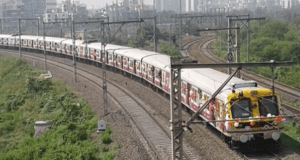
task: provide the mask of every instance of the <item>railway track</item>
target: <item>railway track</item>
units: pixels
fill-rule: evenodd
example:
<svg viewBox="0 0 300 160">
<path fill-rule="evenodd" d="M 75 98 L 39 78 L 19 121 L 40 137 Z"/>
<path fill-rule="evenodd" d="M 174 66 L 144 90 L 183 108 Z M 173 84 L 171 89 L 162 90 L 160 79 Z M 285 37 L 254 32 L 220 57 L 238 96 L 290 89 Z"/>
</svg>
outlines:
<svg viewBox="0 0 300 160">
<path fill-rule="evenodd" d="M 271 151 L 267 150 L 262 152 L 249 153 L 245 153 L 239 152 L 238 155 L 239 153 L 241 157 L 245 160 L 258 160 L 256 159 L 265 160 L 282 160 L 282 158 L 276 154 Z"/>
<path fill-rule="evenodd" d="M 133 122 L 137 127 L 139 131 L 147 142 L 148 145 L 156 156 L 151 158 L 155 159 L 159 159 L 163 160 L 167 159 L 171 159 L 170 140 L 170 133 L 167 126 L 164 127 L 143 105 L 139 100 L 130 93 L 124 89 L 113 82 L 107 80 L 108 89 L 108 93 L 109 97 L 125 110 L 125 111 L 131 118 Z M 97 87 L 102 90 L 102 78 L 96 74 L 84 69 L 77 67 L 77 74 Z M 73 66 L 68 64 L 64 64 L 50 60 L 47 60 L 48 65 L 51 65 L 65 70 L 73 73 Z M 23 57 L 24 57 L 39 61 L 44 61 L 43 57 L 39 55 L 33 55 L 32 53 L 23 51 Z M 187 160 L 197 159 L 188 149 L 184 143 L 184 159 Z M 0 49 L 0 54 L 6 53 L 19 55 L 17 51 L 11 51 Z"/>
<path fill-rule="evenodd" d="M 210 49 L 213 42 L 215 41 L 215 37 L 209 37 L 206 41 L 202 42 L 198 45 L 198 50 L 200 55 L 206 59 L 201 61 L 203 63 L 227 63 L 221 59 L 213 54 Z M 284 97 L 290 99 L 295 102 L 300 101 L 300 90 L 298 89 L 293 88 L 280 83 L 275 82 L 275 86 L 277 91 Z M 261 76 L 257 75 L 250 71 L 243 69 L 242 68 L 241 74 L 244 79 L 253 80 L 255 80 L 260 85 L 267 88 L 270 87 L 271 80 Z M 282 102 L 282 107 L 287 110 L 291 113 L 300 115 L 300 110 L 287 104 L 283 103 Z M 195 40 L 193 41 L 188 43 L 187 46 L 190 47 L 198 42 L 200 40 Z M 226 70 L 225 69 L 221 69 L 221 71 L 225 72 Z"/>
</svg>

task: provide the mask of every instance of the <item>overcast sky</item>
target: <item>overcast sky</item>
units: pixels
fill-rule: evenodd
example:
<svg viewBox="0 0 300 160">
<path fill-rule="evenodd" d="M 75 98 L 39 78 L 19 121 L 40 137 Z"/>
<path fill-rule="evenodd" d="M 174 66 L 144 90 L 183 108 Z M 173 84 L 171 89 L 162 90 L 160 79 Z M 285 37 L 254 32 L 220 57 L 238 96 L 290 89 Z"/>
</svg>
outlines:
<svg viewBox="0 0 300 160">
<path fill-rule="evenodd" d="M 94 8 L 102 7 L 106 5 L 106 3 L 110 5 L 111 5 L 113 1 L 116 2 L 116 0 L 77 0 L 75 1 L 80 1 L 82 3 L 87 4 L 88 8 L 92 6 L 94 6 Z M 147 4 L 152 4 L 153 0 L 144 0 L 144 3 Z M 59 3 L 63 0 L 57 0 L 57 3 Z M 120 3 L 123 0 L 119 0 Z"/>
</svg>

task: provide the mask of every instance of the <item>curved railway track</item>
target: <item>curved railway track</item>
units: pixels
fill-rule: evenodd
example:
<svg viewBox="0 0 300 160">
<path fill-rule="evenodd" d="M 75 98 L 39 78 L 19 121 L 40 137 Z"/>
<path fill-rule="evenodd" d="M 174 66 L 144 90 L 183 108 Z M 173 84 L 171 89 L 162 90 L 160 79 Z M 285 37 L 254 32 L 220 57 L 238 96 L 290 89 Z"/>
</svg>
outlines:
<svg viewBox="0 0 300 160">
<path fill-rule="evenodd" d="M 199 44 L 198 44 L 197 48 L 201 57 L 203 57 L 206 59 L 201 61 L 203 63 L 227 63 L 218 57 L 213 54 L 210 49 L 213 42 L 215 41 L 215 37 L 209 37 L 209 38 Z M 296 102 L 300 100 L 300 90 L 298 89 L 293 88 L 277 82 L 275 82 L 275 86 L 277 91 L 279 91 L 282 96 L 292 100 L 292 101 Z M 241 74 L 244 79 L 250 79 L 255 81 L 259 83 L 258 84 L 267 88 L 270 87 L 271 80 L 253 73 L 253 72 L 243 69 L 242 68 L 241 73 Z M 300 114 L 300 110 L 291 106 L 287 104 L 282 103 L 282 107 L 294 114 Z M 188 48 L 197 43 L 200 40 L 195 40 L 187 44 Z M 226 71 L 225 69 L 221 69 L 222 72 Z"/>
<path fill-rule="evenodd" d="M 121 106 L 130 117 L 140 132 L 155 155 L 156 156 L 151 158 L 155 159 L 159 159 L 163 160 L 167 159 L 171 159 L 170 141 L 171 137 L 167 125 L 165 128 L 143 105 L 139 100 L 120 86 L 111 81 L 107 80 L 108 95 L 120 106 Z M 88 81 L 92 84 L 102 90 L 102 78 L 96 74 L 90 71 L 77 67 L 77 75 Z M 59 63 L 48 59 L 47 61 L 48 65 L 51 65 L 65 70 L 73 73 L 73 66 L 68 64 Z M 24 57 L 39 61 L 45 61 L 41 55 L 32 55 L 32 53 L 23 51 L 23 57 Z M 187 148 L 184 143 L 184 159 L 188 160 L 192 160 L 197 159 Z M 6 52 L 4 54 L 18 54 L 18 52 L 10 50 L 0 49 L 0 53 Z"/>
</svg>

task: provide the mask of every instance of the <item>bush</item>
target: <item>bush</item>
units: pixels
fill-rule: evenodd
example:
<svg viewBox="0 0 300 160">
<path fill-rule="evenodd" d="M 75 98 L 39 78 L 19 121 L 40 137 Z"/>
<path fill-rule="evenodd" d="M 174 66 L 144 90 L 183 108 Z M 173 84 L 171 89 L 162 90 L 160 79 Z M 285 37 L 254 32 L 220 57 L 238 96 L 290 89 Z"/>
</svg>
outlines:
<svg viewBox="0 0 300 160">
<path fill-rule="evenodd" d="M 105 144 L 109 144 L 113 141 L 112 140 L 110 136 L 110 134 L 106 133 L 102 136 L 102 142 Z"/>
</svg>

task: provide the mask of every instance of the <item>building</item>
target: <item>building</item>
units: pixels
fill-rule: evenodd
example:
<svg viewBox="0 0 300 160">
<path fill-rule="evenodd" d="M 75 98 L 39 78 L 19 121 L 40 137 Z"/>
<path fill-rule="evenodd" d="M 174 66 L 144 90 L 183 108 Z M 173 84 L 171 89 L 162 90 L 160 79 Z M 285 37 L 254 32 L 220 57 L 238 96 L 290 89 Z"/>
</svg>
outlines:
<svg viewBox="0 0 300 160">
<path fill-rule="evenodd" d="M 285 9 L 296 8 L 298 7 L 298 2 L 299 4 L 298 0 L 281 0 L 280 5 L 283 6 L 281 7 Z"/>
<path fill-rule="evenodd" d="M 54 7 L 47 7 L 50 9 L 47 9 L 43 16 L 44 22 L 54 22 L 58 20 L 59 19 L 65 19 L 69 17 L 73 18 L 71 19 L 76 19 L 76 21 L 84 21 L 88 19 L 88 12 L 87 8 L 85 4 L 80 4 L 80 2 L 78 1 L 65 0 L 61 2 L 63 3 L 58 4 L 57 7 L 53 8 Z M 53 2 L 53 0 L 49 0 L 49 2 L 50 4 L 54 4 L 50 2 Z"/>
</svg>

